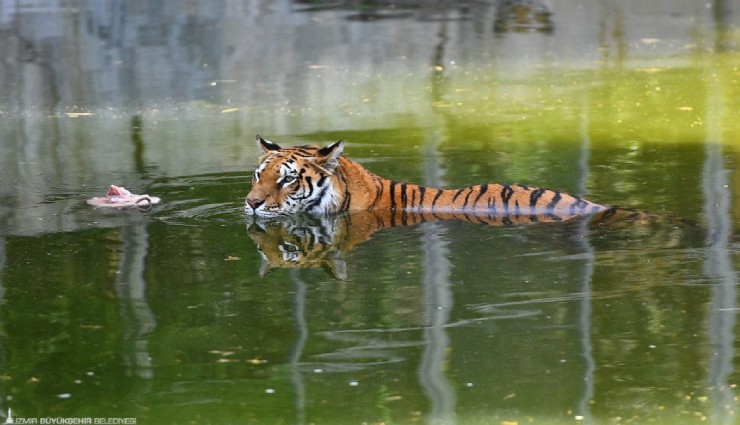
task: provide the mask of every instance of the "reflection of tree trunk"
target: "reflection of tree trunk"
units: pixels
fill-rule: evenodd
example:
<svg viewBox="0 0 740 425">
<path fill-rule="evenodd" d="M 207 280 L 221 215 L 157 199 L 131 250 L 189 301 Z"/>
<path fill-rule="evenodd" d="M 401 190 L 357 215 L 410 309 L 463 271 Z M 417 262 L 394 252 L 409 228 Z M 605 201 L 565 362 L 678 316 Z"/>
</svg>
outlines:
<svg viewBox="0 0 740 425">
<path fill-rule="evenodd" d="M 577 240 L 584 254 L 584 262 L 581 277 L 581 290 L 582 294 L 579 321 L 579 329 L 581 333 L 581 340 L 582 356 L 585 363 L 584 380 L 584 390 L 576 414 L 583 417 L 583 424 L 593 423 L 590 412 L 590 403 L 594 394 L 594 375 L 596 367 L 595 359 L 593 357 L 592 342 L 590 337 L 591 327 L 591 286 L 595 260 L 594 249 L 588 237 L 589 223 L 585 220 L 580 226 L 577 236 Z M 587 183 L 590 170 L 589 164 L 590 148 L 588 99 L 584 89 L 581 98 L 582 102 L 581 109 L 580 131 L 581 145 L 579 164 L 580 177 L 577 195 L 582 196 L 587 193 Z"/>
<path fill-rule="evenodd" d="M 0 373 L 4 376 L 8 375 L 7 370 L 7 364 L 5 356 L 6 351 L 4 345 L 4 341 L 0 339 Z M 4 269 L 6 260 L 6 252 L 5 239 L 0 236 L 0 278 L 2 277 L 2 273 Z M 4 386 L 0 388 L 0 418 L 7 419 L 5 415 L 10 412 L 6 410 L 3 401 L 6 400 L 5 388 Z M 1 278 L 0 280 L 0 304 L 2 304 L 4 297 L 4 286 Z"/>
<path fill-rule="evenodd" d="M 626 39 L 624 13 L 622 9 L 622 3 L 614 0 L 602 0 L 599 2 L 601 12 L 599 18 L 599 31 L 598 35 L 600 50 L 602 54 L 601 60 L 605 65 L 610 64 L 616 68 L 622 68 L 627 56 L 628 45 Z"/>
<path fill-rule="evenodd" d="M 453 424 L 456 400 L 454 389 L 446 378 L 444 372 L 445 359 L 450 343 L 445 329 L 453 303 L 452 294 L 450 290 L 450 267 L 447 245 L 443 238 L 443 226 L 439 223 L 429 222 L 421 225 L 424 266 L 423 284 L 424 288 L 424 304 L 426 308 L 423 338 L 424 348 L 418 372 L 420 383 L 430 401 L 429 423 Z M 425 145 L 424 160 L 424 184 L 434 187 L 443 187 L 442 172 L 439 155 L 441 127 L 430 129 Z M 447 41 L 447 23 L 443 20 L 437 35 L 439 40 L 432 57 L 432 64 L 435 70 L 432 76 L 432 91 L 430 101 L 432 105 L 441 100 L 444 93 L 444 54 Z M 440 116 L 439 124 L 444 122 Z"/>
<path fill-rule="evenodd" d="M 555 30 L 552 18 L 551 6 L 545 0 L 497 0 L 495 5 L 496 11 L 494 23 L 494 33 L 499 34 L 507 32 L 538 32 L 551 33 Z"/>
<path fill-rule="evenodd" d="M 2 93 L 11 101 L 12 108 L 22 112 L 28 109 L 52 110 L 60 101 L 59 88 L 57 84 L 56 73 L 48 57 L 44 57 L 32 40 L 22 37 L 17 29 L 9 30 L 2 29 L 0 33 L 0 55 L 4 59 L 0 64 L 0 74 L 3 74 L 2 89 L 6 92 Z"/>
<path fill-rule="evenodd" d="M 115 286 L 119 301 L 124 327 L 124 341 L 126 348 L 123 352 L 125 365 L 129 375 L 134 375 L 144 378 L 152 378 L 152 364 L 148 349 L 148 342 L 145 336 L 154 330 L 156 325 L 154 317 L 146 301 L 146 281 L 144 275 L 148 250 L 148 235 L 146 218 L 142 216 L 135 216 L 129 224 L 123 227 L 122 231 L 123 247 L 121 260 Z"/>
<path fill-rule="evenodd" d="M 710 359 L 708 382 L 713 407 L 711 423 L 724 424 L 736 423 L 734 413 L 737 409 L 733 391 L 729 388 L 728 379 L 733 371 L 735 315 L 738 309 L 736 285 L 737 281 L 730 250 L 730 239 L 732 231 L 732 219 L 730 214 L 731 196 L 728 176 L 730 171 L 724 168 L 723 148 L 721 143 L 722 131 L 723 100 L 720 86 L 716 85 L 710 88 L 708 98 L 706 156 L 703 172 L 704 212 L 707 224 L 707 256 L 704 262 L 704 273 L 713 280 L 708 327 L 708 334 L 710 350 Z"/>
<path fill-rule="evenodd" d="M 424 348 L 418 373 L 420 382 L 430 401 L 429 423 L 453 424 L 456 400 L 454 390 L 444 374 L 445 359 L 450 343 L 445 329 L 453 303 L 450 280 L 450 267 L 447 245 L 443 238 L 443 226 L 439 223 L 429 222 L 421 225 L 424 266 L 423 284 L 424 288 L 424 304 L 426 308 L 423 338 Z M 424 184 L 436 187 L 442 187 L 441 169 L 438 151 L 440 132 L 432 129 L 427 140 L 424 165 Z M 435 63 L 441 64 L 443 55 L 444 42 L 447 40 L 445 26 L 439 32 L 440 46 L 435 55 Z M 442 84 L 441 75 L 434 75 L 435 84 Z"/>
<path fill-rule="evenodd" d="M 134 161 L 137 173 L 144 178 L 146 170 L 144 159 L 144 147 L 145 147 L 142 135 L 143 131 L 143 122 L 141 114 L 136 114 L 132 116 L 131 123 L 131 137 L 134 148 Z"/>
<path fill-rule="evenodd" d="M 737 48 L 731 35 L 731 30 L 733 26 L 732 19 L 732 2 L 724 0 L 714 0 L 712 9 L 713 11 L 713 17 L 715 24 L 715 42 L 714 47 L 718 53 L 719 52 L 731 51 L 735 48 Z"/>
<path fill-rule="evenodd" d="M 447 258 L 448 253 L 447 244 L 444 240 L 443 226 L 439 223 L 424 223 L 422 227 L 422 240 L 424 259 L 424 273 L 423 280 L 426 311 L 425 318 L 426 322 L 423 336 L 424 342 L 424 349 L 419 370 L 420 382 L 430 400 L 431 408 L 429 415 L 429 423 L 451 424 L 454 422 L 455 396 L 454 390 L 445 376 L 444 371 L 445 358 L 450 344 L 445 327 L 449 320 L 449 315 L 453 305 L 452 294 L 450 290 L 450 264 Z"/>
<path fill-rule="evenodd" d="M 290 367 L 291 381 L 295 395 L 294 406 L 296 416 L 295 423 L 300 424 L 305 423 L 305 387 L 300 369 L 300 362 L 305 344 L 308 338 L 308 327 L 305 317 L 306 295 L 306 283 L 299 278 L 298 270 L 292 269 L 290 272 L 290 279 L 293 283 L 295 292 L 294 313 L 294 317 L 297 334 L 296 340 L 291 349 L 289 363 Z"/>
<path fill-rule="evenodd" d="M 6 254 L 5 239 L 2 237 L 0 237 L 0 277 L 2 276 L 2 272 L 4 269 L 6 258 Z M 0 278 L 0 304 L 3 300 L 4 296 L 4 286 L 2 281 Z"/>
</svg>

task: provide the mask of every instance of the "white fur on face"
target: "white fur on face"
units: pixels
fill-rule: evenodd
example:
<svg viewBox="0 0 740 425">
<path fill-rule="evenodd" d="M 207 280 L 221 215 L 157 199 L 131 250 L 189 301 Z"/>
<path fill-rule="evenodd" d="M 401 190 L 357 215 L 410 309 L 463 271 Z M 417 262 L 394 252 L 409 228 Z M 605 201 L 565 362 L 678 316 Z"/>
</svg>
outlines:
<svg viewBox="0 0 740 425">
<path fill-rule="evenodd" d="M 260 217 L 271 218 L 302 213 L 329 214 L 337 211 L 339 204 L 339 198 L 331 183 L 331 179 L 327 177 L 316 181 L 310 177 L 301 177 L 294 163 L 286 163 L 281 165 L 276 183 L 279 189 L 275 192 L 284 195 L 281 199 L 263 203 L 254 210 L 249 205 L 245 205 L 245 214 L 250 215 L 255 215 Z M 255 172 L 255 183 L 258 183 L 268 161 L 264 161 Z"/>
</svg>

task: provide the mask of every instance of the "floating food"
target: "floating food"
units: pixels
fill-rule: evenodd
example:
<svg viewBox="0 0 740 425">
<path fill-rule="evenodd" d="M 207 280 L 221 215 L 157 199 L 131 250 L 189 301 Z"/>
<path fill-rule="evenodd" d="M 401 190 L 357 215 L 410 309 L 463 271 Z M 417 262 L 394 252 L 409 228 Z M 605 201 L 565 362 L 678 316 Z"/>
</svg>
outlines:
<svg viewBox="0 0 740 425">
<path fill-rule="evenodd" d="M 105 197 L 95 197 L 87 201 L 87 203 L 96 207 L 109 207 L 122 209 L 125 208 L 136 208 L 145 210 L 151 208 L 151 206 L 160 202 L 160 198 L 144 194 L 142 195 L 134 194 L 122 187 L 111 185 Z"/>
</svg>

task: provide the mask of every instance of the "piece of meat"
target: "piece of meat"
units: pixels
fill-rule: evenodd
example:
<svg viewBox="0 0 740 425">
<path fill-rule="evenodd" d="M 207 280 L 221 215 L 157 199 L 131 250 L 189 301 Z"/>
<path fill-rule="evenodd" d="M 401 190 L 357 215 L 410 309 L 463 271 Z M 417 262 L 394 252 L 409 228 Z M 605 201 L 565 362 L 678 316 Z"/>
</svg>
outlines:
<svg viewBox="0 0 740 425">
<path fill-rule="evenodd" d="M 122 187 L 111 185 L 105 197 L 95 197 L 87 201 L 88 204 L 98 207 L 129 208 L 149 209 L 151 206 L 160 202 L 160 198 L 146 194 L 142 195 L 134 194 Z"/>
</svg>

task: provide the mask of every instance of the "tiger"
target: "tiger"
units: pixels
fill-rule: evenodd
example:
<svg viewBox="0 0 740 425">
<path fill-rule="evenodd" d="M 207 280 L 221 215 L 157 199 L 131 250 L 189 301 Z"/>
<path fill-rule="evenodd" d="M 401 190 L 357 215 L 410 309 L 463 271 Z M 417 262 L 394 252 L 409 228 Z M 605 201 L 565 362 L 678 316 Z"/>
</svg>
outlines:
<svg viewBox="0 0 740 425">
<path fill-rule="evenodd" d="M 345 212 L 372 211 L 386 212 L 389 222 L 382 227 L 389 227 L 433 220 L 456 219 L 492 224 L 514 224 L 522 222 L 558 222 L 597 214 L 608 215 L 617 209 L 556 190 L 519 184 L 488 183 L 456 189 L 432 188 L 417 184 L 401 182 L 380 177 L 343 155 L 345 142 L 340 140 L 323 147 L 308 145 L 284 148 L 257 135 L 255 140 L 262 151 L 258 165 L 252 176 L 252 186 L 245 200 L 244 210 L 246 215 L 264 218 L 277 218 L 303 213 L 331 215 Z"/>
</svg>

